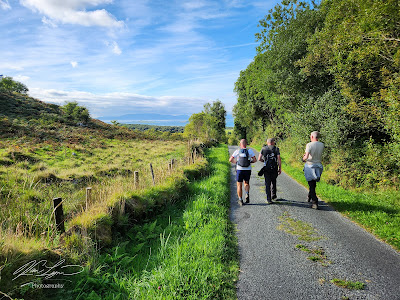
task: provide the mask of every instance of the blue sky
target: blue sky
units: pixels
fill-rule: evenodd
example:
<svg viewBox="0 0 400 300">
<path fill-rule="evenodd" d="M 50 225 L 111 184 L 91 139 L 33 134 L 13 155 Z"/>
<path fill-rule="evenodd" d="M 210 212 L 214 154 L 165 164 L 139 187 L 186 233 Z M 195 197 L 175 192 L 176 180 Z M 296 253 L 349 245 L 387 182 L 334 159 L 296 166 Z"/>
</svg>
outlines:
<svg viewBox="0 0 400 300">
<path fill-rule="evenodd" d="M 165 114 L 193 114 L 201 111 L 205 103 L 220 99 L 229 113 L 237 100 L 233 88 L 241 70 L 246 68 L 256 54 L 254 33 L 259 32 L 258 23 L 278 1 L 226 0 L 215 1 L 209 0 L 170 1 L 148 0 L 0 0 L 0 74 L 12 77 L 28 86 L 30 95 L 44 101 L 60 104 L 70 101 L 75 101 L 88 107 L 93 117 L 148 113 Z"/>
</svg>

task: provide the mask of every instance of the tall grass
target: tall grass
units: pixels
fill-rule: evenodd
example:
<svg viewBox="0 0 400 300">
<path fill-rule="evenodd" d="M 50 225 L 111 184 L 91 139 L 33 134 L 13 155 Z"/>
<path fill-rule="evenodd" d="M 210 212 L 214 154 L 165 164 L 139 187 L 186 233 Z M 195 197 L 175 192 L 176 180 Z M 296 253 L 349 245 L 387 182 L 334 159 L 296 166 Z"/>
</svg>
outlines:
<svg viewBox="0 0 400 300">
<path fill-rule="evenodd" d="M 190 185 L 190 189 L 187 195 L 174 205 L 168 206 L 163 213 L 143 224 L 132 226 L 125 235 L 121 236 L 118 244 L 100 257 L 99 262 L 93 271 L 87 271 L 80 279 L 74 290 L 74 297 L 80 299 L 236 299 L 235 283 L 238 272 L 238 265 L 237 246 L 232 225 L 229 220 L 229 174 L 228 153 L 225 145 L 208 151 L 207 155 L 211 165 L 212 171 L 210 176 Z"/>
<path fill-rule="evenodd" d="M 112 198 L 128 191 L 145 189 L 153 185 L 149 164 L 152 163 L 155 175 L 155 183 L 158 185 L 163 183 L 167 177 L 180 170 L 188 163 L 183 159 L 187 149 L 187 143 L 176 141 L 172 142 L 144 140 L 108 140 L 98 141 L 91 146 L 44 143 L 40 145 L 17 145 L 15 141 L 11 141 L 0 150 L 0 258 L 5 259 L 10 259 L 14 249 L 19 248 L 17 238 L 25 240 L 25 249 L 37 249 L 40 243 L 42 248 L 53 248 L 58 241 L 52 213 L 53 209 L 52 198 L 60 197 L 64 200 L 63 205 L 66 221 L 66 229 L 70 228 L 68 222 L 83 212 L 86 207 L 85 190 L 88 186 L 92 187 L 92 199 L 90 206 L 103 206 Z M 132 173 L 138 169 L 140 179 L 139 186 L 135 185 Z M 170 171 L 167 166 L 171 159 L 175 159 L 174 169 Z"/>
</svg>

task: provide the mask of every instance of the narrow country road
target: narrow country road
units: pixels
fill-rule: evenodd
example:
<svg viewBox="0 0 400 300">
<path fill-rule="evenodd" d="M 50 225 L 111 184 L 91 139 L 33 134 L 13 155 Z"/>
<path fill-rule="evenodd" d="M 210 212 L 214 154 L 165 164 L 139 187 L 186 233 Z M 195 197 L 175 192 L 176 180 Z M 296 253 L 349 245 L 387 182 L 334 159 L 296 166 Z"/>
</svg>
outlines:
<svg viewBox="0 0 400 300">
<path fill-rule="evenodd" d="M 307 200 L 307 190 L 284 173 L 278 177 L 278 201 L 270 205 L 266 204 L 266 200 L 263 177 L 257 175 L 263 163 L 258 162 L 254 164 L 250 184 L 250 203 L 241 207 L 237 203 L 235 172 L 235 165 L 231 169 L 231 220 L 237 226 L 240 260 L 240 273 L 237 285 L 238 300 L 247 299 L 287 300 L 292 299 L 335 299 L 339 299 L 400 300 L 400 254 L 322 202 L 319 210 L 310 209 Z M 365 283 L 363 290 L 341 288 L 332 283 L 335 278 L 355 282 Z M 230 154 L 239 147 L 229 147 Z M 299 239 L 299 233 L 303 234 L 304 240 Z"/>
</svg>

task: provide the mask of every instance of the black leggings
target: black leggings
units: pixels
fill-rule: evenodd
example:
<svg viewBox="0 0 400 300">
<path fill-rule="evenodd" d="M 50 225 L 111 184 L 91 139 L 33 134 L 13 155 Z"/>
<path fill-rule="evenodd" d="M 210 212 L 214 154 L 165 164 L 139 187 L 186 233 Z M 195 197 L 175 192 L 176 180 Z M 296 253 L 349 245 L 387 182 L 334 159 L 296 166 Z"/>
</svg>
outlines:
<svg viewBox="0 0 400 300">
<path fill-rule="evenodd" d="M 317 181 L 313 180 L 312 181 L 308 181 L 309 189 L 309 191 L 308 198 L 312 200 L 313 203 L 318 203 L 318 198 L 316 194 L 316 187 Z"/>
</svg>

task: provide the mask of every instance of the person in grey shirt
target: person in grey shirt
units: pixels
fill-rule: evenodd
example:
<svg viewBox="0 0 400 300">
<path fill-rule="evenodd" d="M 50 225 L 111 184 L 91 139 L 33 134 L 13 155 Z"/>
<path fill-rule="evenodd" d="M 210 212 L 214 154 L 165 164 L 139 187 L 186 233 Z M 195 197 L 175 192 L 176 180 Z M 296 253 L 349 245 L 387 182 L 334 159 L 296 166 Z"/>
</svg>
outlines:
<svg viewBox="0 0 400 300">
<path fill-rule="evenodd" d="M 309 187 L 308 202 L 312 201 L 312 208 L 318 209 L 318 198 L 316 194 L 316 185 L 318 181 L 319 181 L 323 171 L 323 167 L 321 161 L 322 155 L 324 148 L 324 144 L 319 141 L 320 135 L 319 131 L 313 131 L 310 135 L 311 142 L 306 145 L 305 153 L 302 159 L 305 163 L 303 171 L 306 179 L 308 183 Z"/>
</svg>

